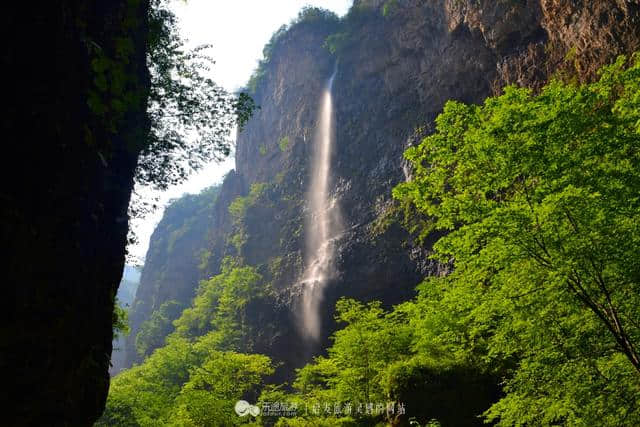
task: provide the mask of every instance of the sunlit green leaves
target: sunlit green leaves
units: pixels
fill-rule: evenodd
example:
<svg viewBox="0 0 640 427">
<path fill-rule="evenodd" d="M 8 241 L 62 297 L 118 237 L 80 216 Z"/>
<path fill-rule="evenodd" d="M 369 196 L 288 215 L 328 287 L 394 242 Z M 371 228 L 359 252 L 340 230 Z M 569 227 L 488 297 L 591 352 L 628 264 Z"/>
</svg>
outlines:
<svg viewBox="0 0 640 427">
<path fill-rule="evenodd" d="M 501 425 L 546 425 L 558 423 L 572 425 L 618 425 L 640 421 L 637 398 L 640 386 L 638 351 L 640 344 L 640 259 L 636 256 L 640 241 L 640 138 L 638 132 L 640 88 L 640 61 L 636 58 L 629 63 L 622 58 L 602 71 L 602 78 L 593 84 L 578 86 L 553 82 L 536 95 L 526 89 L 507 87 L 502 96 L 488 99 L 481 107 L 449 102 L 437 120 L 437 132 L 405 154 L 413 166 L 413 180 L 395 188 L 394 197 L 411 202 L 419 212 L 433 218 L 434 228 L 450 232 L 436 243 L 434 257 L 443 262 L 454 260 L 454 271 L 448 277 L 431 279 L 422 286 L 411 321 L 423 332 L 416 335 L 415 349 L 422 354 L 448 354 L 454 360 L 472 362 L 481 369 L 490 369 L 506 377 L 506 396 L 486 413 Z"/>
<path fill-rule="evenodd" d="M 173 334 L 167 341 L 167 345 L 157 350 L 142 364 L 125 371 L 113 378 L 105 412 L 96 425 L 183 426 L 187 425 L 198 426 L 208 425 L 225 426 L 241 424 L 244 420 L 238 417 L 233 410 L 234 403 L 262 383 L 262 378 L 274 372 L 267 356 L 241 354 L 216 350 L 215 339 L 209 334 L 192 341 Z"/>
</svg>

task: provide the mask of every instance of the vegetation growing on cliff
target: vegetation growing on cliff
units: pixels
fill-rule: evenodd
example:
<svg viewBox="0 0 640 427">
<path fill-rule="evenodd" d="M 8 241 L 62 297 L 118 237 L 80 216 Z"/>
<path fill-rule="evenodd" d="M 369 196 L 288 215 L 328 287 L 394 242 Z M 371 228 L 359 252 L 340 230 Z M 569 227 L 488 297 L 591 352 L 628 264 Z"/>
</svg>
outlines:
<svg viewBox="0 0 640 427">
<path fill-rule="evenodd" d="M 173 320 L 180 316 L 183 307 L 176 300 L 169 300 L 160 305 L 158 309 L 153 311 L 149 319 L 142 323 L 135 337 L 135 345 L 137 354 L 142 357 L 150 355 L 152 351 L 163 346 L 165 337 L 173 331 Z"/>
<path fill-rule="evenodd" d="M 167 345 L 156 351 L 140 365 L 123 372 L 113 379 L 106 409 L 96 426 L 146 426 L 157 425 L 190 426 L 223 425 L 228 426 L 240 424 L 243 420 L 234 413 L 234 403 L 246 393 L 254 392 L 261 385 L 263 377 L 273 372 L 270 360 L 265 356 L 243 354 L 219 350 L 213 334 L 208 334 L 194 340 L 172 335 L 167 341 Z"/>
<path fill-rule="evenodd" d="M 264 356 L 235 353 L 252 351 L 251 343 L 259 333 L 248 319 L 250 303 L 272 293 L 255 268 L 228 260 L 221 274 L 203 282 L 191 307 L 175 322 L 176 332 L 141 365 L 115 378 L 105 419 L 133 420 L 142 426 L 154 419 L 182 422 L 239 423 L 230 405 L 242 396 L 258 400 L 264 409 L 277 402 L 297 408 L 295 414 L 280 419 L 277 425 L 334 425 L 394 423 L 401 419 L 400 404 L 422 424 L 434 419 L 445 425 L 458 425 L 477 416 L 500 425 L 640 425 L 640 367 L 637 359 L 640 343 L 640 263 L 636 254 L 640 241 L 640 56 L 604 68 L 599 81 L 584 86 L 553 81 L 538 94 L 512 86 L 480 106 L 449 102 L 437 120 L 436 132 L 405 153 L 413 168 L 410 181 L 395 187 L 394 196 L 421 216 L 416 233 L 445 232 L 434 246 L 434 260 L 453 265 L 452 274 L 428 278 L 419 286 L 417 298 L 385 311 L 378 302 L 366 304 L 344 298 L 337 303 L 336 319 L 340 326 L 325 354 L 299 370 L 291 389 L 277 383 L 263 388 L 260 379 L 274 369 Z M 261 185 L 231 205 L 233 215 L 239 222 L 268 187 Z M 230 375 L 248 377 L 246 388 L 239 387 Z M 257 423 L 275 422 L 264 413 Z"/>
<path fill-rule="evenodd" d="M 268 290 L 262 285 L 261 276 L 251 267 L 238 265 L 231 259 L 227 259 L 221 274 L 201 283 L 192 306 L 184 310 L 181 315 L 174 323 L 176 332 L 166 337 L 166 345 L 156 350 L 139 365 L 121 373 L 113 379 L 105 413 L 96 425 L 191 425 L 195 426 L 212 425 L 236 425 L 244 421 L 234 413 L 234 403 L 251 392 L 256 398 L 263 378 L 273 373 L 273 367 L 268 357 L 261 355 L 239 353 L 247 350 L 251 341 L 250 327 L 246 319 L 246 306 Z"/>
<path fill-rule="evenodd" d="M 115 300 L 112 323 L 113 325 L 113 337 L 114 341 L 118 341 L 123 335 L 129 334 L 128 318 L 128 314 L 125 308 L 121 306 L 119 301 L 116 296 Z"/>
<path fill-rule="evenodd" d="M 165 337 L 173 331 L 173 322 L 189 304 L 194 292 L 194 284 L 200 279 L 207 276 L 207 264 L 203 265 L 203 257 L 208 247 L 213 217 L 211 213 L 214 207 L 220 191 L 220 186 L 213 186 L 203 190 L 197 195 L 186 195 L 171 201 L 155 231 L 154 237 L 151 241 L 136 301 L 132 306 L 129 318 L 132 326 L 132 332 L 127 341 L 126 349 L 129 362 L 139 362 L 163 345 Z M 161 288 L 169 289 L 166 293 L 147 299 L 150 294 Z"/>
<path fill-rule="evenodd" d="M 258 66 L 252 74 L 247 84 L 247 89 L 250 94 L 255 94 L 257 88 L 260 82 L 264 77 L 268 66 L 271 61 L 274 50 L 283 39 L 286 34 L 298 27 L 313 26 L 321 26 L 334 25 L 338 23 L 339 19 L 335 13 L 325 9 L 307 6 L 303 8 L 295 19 L 287 25 L 281 26 L 271 37 L 269 41 L 263 48 L 263 58 L 258 62 Z"/>
<path fill-rule="evenodd" d="M 268 183 L 253 183 L 247 196 L 237 198 L 229 205 L 228 209 L 234 225 L 234 234 L 228 237 L 230 242 L 235 248 L 238 255 L 242 253 L 242 249 L 248 238 L 246 220 L 247 210 L 252 207 L 255 206 L 263 195 L 268 186 Z"/>
<path fill-rule="evenodd" d="M 637 400 L 640 390 L 640 325 L 638 316 L 640 265 L 636 254 L 640 238 L 640 159 L 638 150 L 640 114 L 640 57 L 636 56 L 627 67 L 624 57 L 603 70 L 599 82 L 581 86 L 552 82 L 535 97 L 528 89 L 506 88 L 504 96 L 488 99 L 481 107 L 449 102 L 437 120 L 437 132 L 406 153 L 413 166 L 413 180 L 394 189 L 395 197 L 410 200 L 418 210 L 432 218 L 432 229 L 450 232 L 434 246 L 436 260 L 455 263 L 452 275 L 430 279 L 421 286 L 413 322 L 423 333 L 417 344 L 424 353 L 435 347 L 450 355 L 499 372 L 505 379 L 505 396 L 484 415 L 502 425 L 530 424 L 611 425 L 640 423 Z"/>
<path fill-rule="evenodd" d="M 222 270 L 220 274 L 200 283 L 196 296 L 191 307 L 183 311 L 181 317 L 174 322 L 177 335 L 196 337 L 214 330 L 213 339 L 219 348 L 232 351 L 251 351 L 253 342 L 256 335 L 255 329 L 261 325 L 252 325 L 248 318 L 247 307 L 255 301 L 269 295 L 270 289 L 261 276 L 253 267 L 239 265 L 238 261 L 227 257 L 223 262 Z"/>
</svg>

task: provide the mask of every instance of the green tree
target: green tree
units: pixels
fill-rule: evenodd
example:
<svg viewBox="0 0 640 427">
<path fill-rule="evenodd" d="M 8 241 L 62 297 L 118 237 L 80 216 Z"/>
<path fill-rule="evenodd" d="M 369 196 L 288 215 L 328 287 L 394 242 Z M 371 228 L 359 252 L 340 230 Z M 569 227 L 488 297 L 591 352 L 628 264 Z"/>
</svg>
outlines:
<svg viewBox="0 0 640 427">
<path fill-rule="evenodd" d="M 141 364 L 122 372 L 112 379 L 105 412 L 97 425 L 138 425 L 142 426 L 153 425 L 158 425 L 170 415 L 173 403 L 181 389 L 182 385 L 188 381 L 190 369 L 199 362 L 192 345 L 188 340 L 178 337 L 170 337 L 166 346 L 157 350 Z"/>
<path fill-rule="evenodd" d="M 200 168 L 209 161 L 222 159 L 230 153 L 232 143 L 230 135 L 236 124 L 243 126 L 255 107 L 251 98 L 243 93 L 235 96 L 228 93 L 206 75 L 214 61 L 205 53 L 210 46 L 204 45 L 191 50 L 186 50 L 184 40 L 180 37 L 175 15 L 169 8 L 170 0 L 152 0 L 149 18 L 148 60 L 151 82 L 147 112 L 151 123 L 151 128 L 147 143 L 139 157 L 136 180 L 141 184 L 152 185 L 164 189 L 185 179 L 191 172 Z"/>
<path fill-rule="evenodd" d="M 241 266 L 229 257 L 223 263 L 221 274 L 201 283 L 191 306 L 174 323 L 177 330 L 165 338 L 168 326 L 180 308 L 177 303 L 170 301 L 162 305 L 140 331 L 137 344 L 147 353 L 162 340 L 162 344 L 140 364 L 113 377 L 105 413 L 96 425 L 126 425 L 153 426 L 162 425 L 185 426 L 225 426 L 245 423 L 250 419 L 238 417 L 233 410 L 236 401 L 243 398 L 255 401 L 262 386 L 263 377 L 273 374 L 274 369 L 268 357 L 256 354 L 243 354 L 236 351 L 251 347 L 250 333 L 247 318 L 247 304 L 263 295 L 267 291 L 254 267 Z"/>
<path fill-rule="evenodd" d="M 526 89 L 507 87 L 503 96 L 489 99 L 481 106 L 449 102 L 437 120 L 437 132 L 405 153 L 413 168 L 413 180 L 395 188 L 394 197 L 413 203 L 418 212 L 431 217 L 430 229 L 449 233 L 434 245 L 435 258 L 444 263 L 453 262 L 454 272 L 447 277 L 431 279 L 422 287 L 419 302 L 423 308 L 416 323 L 429 330 L 418 346 L 423 352 L 446 349 L 455 357 L 499 367 L 506 378 L 506 396 L 487 412 L 487 417 L 501 425 L 639 425 L 640 361 L 638 354 L 640 342 L 640 259 L 637 255 L 640 239 L 640 59 L 637 55 L 628 65 L 624 57 L 602 70 L 600 81 L 582 86 L 552 82 L 538 96 Z M 427 308 L 437 303 L 438 314 Z"/>
<path fill-rule="evenodd" d="M 114 301 L 114 308 L 112 320 L 113 338 L 116 342 L 121 336 L 126 335 L 131 331 L 128 324 L 128 313 L 126 309 L 120 306 L 117 296 Z"/>
<path fill-rule="evenodd" d="M 260 355 L 251 355 L 217 351 L 217 337 L 212 332 L 193 341 L 175 334 L 167 338 L 167 344 L 156 351 L 141 364 L 123 372 L 113 378 L 105 411 L 102 417 L 95 425 L 113 425 L 150 426 L 167 425 L 178 426 L 224 426 L 240 424 L 246 420 L 237 416 L 233 410 L 235 402 L 249 394 L 255 396 L 264 376 L 272 374 L 273 368 L 268 357 Z"/>
<path fill-rule="evenodd" d="M 270 292 L 262 280 L 262 276 L 257 273 L 254 267 L 237 265 L 233 259 L 228 258 L 223 261 L 222 270 L 220 274 L 200 283 L 196 296 L 191 307 L 184 310 L 181 316 L 174 323 L 178 334 L 188 337 L 198 337 L 210 332 L 217 338 L 217 349 L 222 350 L 245 351 L 251 350 L 251 325 L 247 318 L 246 307 L 250 302 L 263 297 Z"/>
<path fill-rule="evenodd" d="M 171 421 L 173 425 L 212 426 L 227 426 L 243 424 L 250 418 L 241 418 L 234 412 L 234 406 L 237 400 L 250 394 L 254 400 L 258 388 L 262 383 L 262 378 L 273 373 L 270 359 L 266 356 L 213 351 L 209 353 L 204 362 L 192 370 L 189 380 L 183 387 L 175 402 L 175 409 L 172 415 Z M 196 349 L 206 343 L 206 340 L 201 340 Z M 211 344 L 216 345 L 215 338 Z"/>
<path fill-rule="evenodd" d="M 388 398 L 383 386 L 386 370 L 392 362 L 409 359 L 412 355 L 411 346 L 412 333 L 402 311 L 385 312 L 378 301 L 366 305 L 350 299 L 340 299 L 336 306 L 336 320 L 345 326 L 332 336 L 333 344 L 328 348 L 328 357 L 317 357 L 314 362 L 298 370 L 294 385 L 301 403 L 317 402 L 323 405 L 327 402 L 351 403 L 354 408 L 354 418 L 356 405 L 372 402 L 386 402 Z M 367 416 L 359 413 L 360 418 Z"/>
<path fill-rule="evenodd" d="M 156 310 L 152 313 L 149 319 L 143 322 L 136 337 L 135 344 L 137 353 L 142 357 L 146 357 L 156 349 L 163 346 L 165 337 L 173 331 L 173 321 L 180 316 L 182 308 L 178 301 L 171 300 L 164 303 Z"/>
</svg>

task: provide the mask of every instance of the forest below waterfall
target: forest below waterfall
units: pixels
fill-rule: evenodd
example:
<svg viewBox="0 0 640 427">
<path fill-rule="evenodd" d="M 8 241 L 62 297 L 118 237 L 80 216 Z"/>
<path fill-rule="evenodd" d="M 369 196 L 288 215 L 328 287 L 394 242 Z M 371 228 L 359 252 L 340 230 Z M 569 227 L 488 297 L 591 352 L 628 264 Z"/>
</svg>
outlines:
<svg viewBox="0 0 640 427">
<path fill-rule="evenodd" d="M 334 313 L 338 326 L 326 351 L 298 370 L 290 386 L 269 381 L 278 362 L 251 350 L 254 335 L 247 311 L 260 301 L 274 297 L 273 290 L 257 268 L 232 257 L 225 260 L 221 273 L 199 283 L 193 302 L 180 313 L 164 343 L 140 364 L 113 377 L 107 408 L 98 425 L 234 425 L 247 422 L 232 410 L 239 398 L 258 403 L 263 412 L 251 422 L 262 425 L 355 425 L 394 424 L 405 413 L 426 425 L 467 425 L 475 414 L 499 425 L 636 425 L 640 423 L 638 346 L 640 339 L 637 247 L 640 242 L 640 178 L 638 145 L 640 129 L 640 60 L 623 58 L 603 69 L 598 82 L 582 85 L 553 82 L 536 94 L 527 89 L 507 88 L 504 94 L 477 106 L 450 101 L 436 121 L 436 132 L 405 153 L 412 167 L 412 179 L 393 188 L 395 214 L 421 236 L 440 230 L 446 233 L 434 244 L 433 258 L 452 267 L 450 274 L 427 278 L 417 287 L 417 297 L 387 310 L 377 301 L 338 300 Z M 260 193 L 254 190 L 248 200 L 236 200 L 231 208 L 241 216 L 246 206 L 260 202 Z M 166 328 L 166 316 L 154 316 L 145 332 Z M 146 336 L 137 343 L 145 347 Z"/>
<path fill-rule="evenodd" d="M 473 426 L 640 426 L 640 66 L 640 20 L 636 6 L 618 6 L 615 10 L 557 1 L 493 3 L 388 1 L 356 1 L 343 18 L 323 9 L 308 7 L 273 35 L 243 93 L 242 102 L 251 104 L 238 129 L 235 169 L 199 194 L 173 199 L 153 233 L 138 285 L 127 282 L 112 319 L 117 341 L 107 402 L 96 426 Z M 169 169 L 164 187 L 184 171 Z M 150 151 L 147 161 L 162 169 L 162 162 Z M 157 126 L 158 141 L 173 131 Z M 152 167 L 142 180 L 156 179 Z M 186 100 L 187 108 L 204 100 Z M 197 69 L 184 72 L 197 79 Z"/>
</svg>

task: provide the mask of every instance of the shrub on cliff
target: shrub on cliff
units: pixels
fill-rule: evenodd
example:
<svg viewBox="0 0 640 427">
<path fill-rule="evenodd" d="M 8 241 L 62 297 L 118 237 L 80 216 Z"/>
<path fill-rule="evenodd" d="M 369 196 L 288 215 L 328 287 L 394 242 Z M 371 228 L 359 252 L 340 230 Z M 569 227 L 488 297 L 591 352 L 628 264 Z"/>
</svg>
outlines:
<svg viewBox="0 0 640 427">
<path fill-rule="evenodd" d="M 273 371 L 269 358 L 261 355 L 249 355 L 217 350 L 216 337 L 208 334 L 193 341 L 174 335 L 167 341 L 167 345 L 157 350 L 141 364 L 123 372 L 113 378 L 105 411 L 95 426 L 145 426 L 168 425 L 176 426 L 233 425 L 242 424 L 246 419 L 237 416 L 234 411 L 235 402 L 258 389 L 264 376 L 270 375 Z"/>
<path fill-rule="evenodd" d="M 286 35 L 296 28 L 304 26 L 314 26 L 325 27 L 328 25 L 334 26 L 340 21 L 336 14 L 326 9 L 314 7 L 306 6 L 300 12 L 296 18 L 287 25 L 283 25 L 273 34 L 268 42 L 263 49 L 263 57 L 258 63 L 257 67 L 252 74 L 246 86 L 249 93 L 254 95 L 260 82 L 264 77 L 268 66 L 271 61 L 273 53 L 278 45 L 282 42 Z"/>
</svg>

